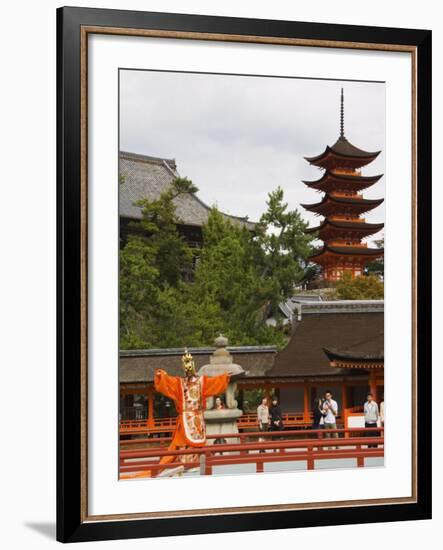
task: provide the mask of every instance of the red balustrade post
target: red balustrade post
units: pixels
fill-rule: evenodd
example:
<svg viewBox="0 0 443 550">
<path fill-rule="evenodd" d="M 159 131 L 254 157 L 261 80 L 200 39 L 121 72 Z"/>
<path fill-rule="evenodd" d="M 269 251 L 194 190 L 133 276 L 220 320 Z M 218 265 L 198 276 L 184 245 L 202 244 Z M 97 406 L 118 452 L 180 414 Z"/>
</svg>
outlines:
<svg viewBox="0 0 443 550">
<path fill-rule="evenodd" d="M 238 436 L 239 434 L 240 443 L 241 445 L 245 443 L 245 439 L 246 437 L 244 433 L 239 433 Z M 247 450 L 240 450 L 240 455 L 245 455 L 247 454 Z"/>
<path fill-rule="evenodd" d="M 313 470 L 314 468 L 314 460 L 312 454 L 313 456 L 313 447 L 314 446 L 310 445 L 308 447 L 308 455 L 307 466 L 308 470 Z"/>
<path fill-rule="evenodd" d="M 349 438 L 350 437 L 348 429 L 348 426 L 349 412 L 347 408 L 343 408 L 343 426 L 345 430 L 344 435 L 345 438 Z"/>
<path fill-rule="evenodd" d="M 205 464 L 204 473 L 206 475 L 212 475 L 211 452 L 207 452 L 205 453 L 204 454 L 204 460 Z"/>
<path fill-rule="evenodd" d="M 357 466 L 360 467 L 364 467 L 364 457 L 359 455 L 357 457 Z M 357 452 L 360 452 L 362 448 L 361 449 L 361 445 L 357 445 Z"/>
</svg>

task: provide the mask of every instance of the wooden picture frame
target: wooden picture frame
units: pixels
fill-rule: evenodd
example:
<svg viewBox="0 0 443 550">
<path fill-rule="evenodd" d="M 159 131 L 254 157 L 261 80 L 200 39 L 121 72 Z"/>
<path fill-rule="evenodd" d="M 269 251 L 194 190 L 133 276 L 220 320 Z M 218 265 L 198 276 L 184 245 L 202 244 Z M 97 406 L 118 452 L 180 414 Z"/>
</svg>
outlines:
<svg viewBox="0 0 443 550">
<path fill-rule="evenodd" d="M 67 542 L 190 534 L 289 528 L 298 527 L 424 519 L 431 518 L 431 133 L 431 31 L 233 18 L 81 8 L 59 8 L 57 12 L 57 107 L 58 254 L 57 446 L 57 540 Z M 87 149 L 87 38 L 90 33 L 157 37 L 184 40 L 220 41 L 385 51 L 410 53 L 413 73 L 412 94 L 413 254 L 413 396 L 413 446 L 412 450 L 413 495 L 409 498 L 349 503 L 323 503 L 311 505 L 286 505 L 243 509 L 203 510 L 165 514 L 122 514 L 118 516 L 90 516 L 88 512 L 87 415 L 87 336 L 88 274 L 87 239 L 88 224 Z"/>
</svg>

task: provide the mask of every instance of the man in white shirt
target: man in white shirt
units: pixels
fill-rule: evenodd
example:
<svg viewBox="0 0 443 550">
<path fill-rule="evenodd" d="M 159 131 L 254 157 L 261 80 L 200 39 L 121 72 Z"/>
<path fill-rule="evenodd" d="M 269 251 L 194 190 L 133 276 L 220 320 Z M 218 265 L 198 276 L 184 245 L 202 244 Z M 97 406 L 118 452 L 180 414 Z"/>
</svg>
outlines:
<svg viewBox="0 0 443 550">
<path fill-rule="evenodd" d="M 382 427 L 384 427 L 385 417 L 385 407 L 384 400 L 383 400 L 380 405 L 380 422 Z"/>
<path fill-rule="evenodd" d="M 269 409 L 267 403 L 267 399 L 266 397 L 262 399 L 262 403 L 258 406 L 257 411 L 257 418 L 259 426 L 260 431 L 268 431 L 269 425 Z"/>
<path fill-rule="evenodd" d="M 259 431 L 264 432 L 269 431 L 269 408 L 267 404 L 267 399 L 266 397 L 262 399 L 262 403 L 258 406 L 257 411 L 257 418 L 259 426 Z M 263 442 L 265 438 L 259 438 L 259 442 Z M 265 452 L 263 449 L 259 452 Z"/>
<path fill-rule="evenodd" d="M 325 430 L 336 429 L 336 417 L 338 413 L 338 406 L 337 402 L 333 399 L 330 391 L 325 392 L 325 399 L 322 407 L 324 415 L 324 426 Z M 331 437 L 331 433 L 326 430 L 325 437 Z M 333 432 L 332 437 L 338 438 L 338 432 Z"/>
<path fill-rule="evenodd" d="M 364 407 L 365 428 L 373 428 L 377 427 L 377 423 L 380 416 L 378 406 L 376 402 L 374 401 L 372 392 L 367 395 L 367 400 Z M 379 433 L 375 431 L 367 433 L 368 437 L 378 437 Z M 376 448 L 378 445 L 368 445 L 368 448 Z"/>
</svg>

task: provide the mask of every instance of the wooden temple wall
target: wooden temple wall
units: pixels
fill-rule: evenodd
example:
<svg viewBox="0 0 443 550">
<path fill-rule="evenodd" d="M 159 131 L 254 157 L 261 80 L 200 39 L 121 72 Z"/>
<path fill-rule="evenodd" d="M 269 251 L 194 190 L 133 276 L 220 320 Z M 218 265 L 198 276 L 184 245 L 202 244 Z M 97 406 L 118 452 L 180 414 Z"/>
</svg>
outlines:
<svg viewBox="0 0 443 550">
<path fill-rule="evenodd" d="M 383 373 L 373 371 L 365 378 L 361 377 L 354 380 L 338 380 L 328 381 L 322 380 L 274 382 L 270 380 L 256 381 L 239 381 L 237 384 L 239 392 L 254 389 L 262 390 L 265 396 L 277 395 L 283 412 L 286 413 L 303 412 L 307 422 L 312 409 L 315 398 L 324 396 L 326 391 L 330 391 L 337 402 L 340 412 L 349 407 L 362 406 L 366 399 L 368 391 L 372 392 L 377 402 L 382 400 L 384 391 L 383 382 Z M 128 412 L 133 406 L 134 396 L 142 396 L 142 401 L 144 405 L 144 414 L 153 421 L 156 416 L 163 417 L 165 413 L 158 415 L 155 412 L 154 404 L 156 396 L 152 383 L 139 383 L 137 384 L 122 384 L 120 390 L 120 410 L 123 414 L 122 419 L 127 416 Z"/>
</svg>

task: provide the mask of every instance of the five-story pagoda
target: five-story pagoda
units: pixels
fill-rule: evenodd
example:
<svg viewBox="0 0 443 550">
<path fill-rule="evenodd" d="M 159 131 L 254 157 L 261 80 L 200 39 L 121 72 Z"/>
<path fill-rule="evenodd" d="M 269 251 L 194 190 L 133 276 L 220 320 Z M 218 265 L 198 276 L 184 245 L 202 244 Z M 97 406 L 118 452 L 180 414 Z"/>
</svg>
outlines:
<svg viewBox="0 0 443 550">
<path fill-rule="evenodd" d="M 324 170 L 322 177 L 315 181 L 303 181 L 307 186 L 317 191 L 325 193 L 321 201 L 311 205 L 301 204 L 304 208 L 320 216 L 324 216 L 324 220 L 318 226 L 308 229 L 307 233 L 318 233 L 318 238 L 323 241 L 324 245 L 309 258 L 322 267 L 322 278 L 327 281 L 338 281 L 346 271 L 354 277 L 362 275 L 366 264 L 383 255 L 383 249 L 370 248 L 361 240 L 383 229 L 383 223 L 367 223 L 363 215 L 381 204 L 383 199 L 372 200 L 363 198 L 361 191 L 375 184 L 383 175 L 361 176 L 361 168 L 374 160 L 380 152 L 367 152 L 356 147 L 347 140 L 344 134 L 344 101 L 342 88 L 341 93 L 340 124 L 340 136 L 334 145 L 328 146 L 322 154 L 314 157 L 305 157 L 309 163 Z"/>
</svg>

